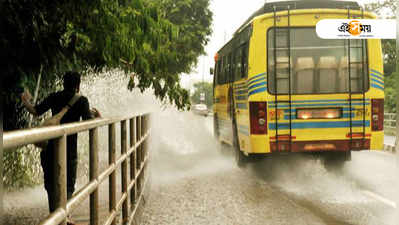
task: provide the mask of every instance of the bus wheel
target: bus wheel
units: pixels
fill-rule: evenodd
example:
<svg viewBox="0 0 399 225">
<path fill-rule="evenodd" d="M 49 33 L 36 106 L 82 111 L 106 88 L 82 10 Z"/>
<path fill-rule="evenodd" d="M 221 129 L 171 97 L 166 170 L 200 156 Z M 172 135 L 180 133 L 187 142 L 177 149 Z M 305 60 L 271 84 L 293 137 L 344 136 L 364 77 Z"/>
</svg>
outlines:
<svg viewBox="0 0 399 225">
<path fill-rule="evenodd" d="M 351 159 L 351 153 L 350 151 L 346 151 L 344 152 L 326 152 L 324 155 L 324 167 L 329 171 L 333 171 L 331 172 L 337 171 L 339 171 L 338 172 L 342 170 L 344 166 L 346 161 L 350 161 Z"/>
<path fill-rule="evenodd" d="M 217 141 L 217 147 L 221 155 L 222 154 L 224 156 L 231 156 L 232 152 L 231 150 L 231 146 L 225 143 L 218 140 Z"/>
<path fill-rule="evenodd" d="M 213 126 L 214 136 L 217 140 L 219 137 L 219 130 L 218 121 L 217 114 L 215 114 L 213 118 Z"/>
<path fill-rule="evenodd" d="M 249 160 L 249 156 L 248 158 L 240 149 L 238 136 L 237 133 L 236 123 L 233 123 L 233 144 L 235 159 L 236 163 L 239 168 L 243 168 L 244 167 L 248 164 Z"/>
</svg>

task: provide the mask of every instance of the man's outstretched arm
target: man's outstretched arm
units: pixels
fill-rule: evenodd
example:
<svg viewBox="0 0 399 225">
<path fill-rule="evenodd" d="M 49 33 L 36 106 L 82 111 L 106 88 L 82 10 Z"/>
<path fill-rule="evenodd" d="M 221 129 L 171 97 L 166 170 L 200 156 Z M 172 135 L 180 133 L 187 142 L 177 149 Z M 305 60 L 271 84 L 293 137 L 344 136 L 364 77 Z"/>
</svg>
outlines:
<svg viewBox="0 0 399 225">
<path fill-rule="evenodd" d="M 21 98 L 22 102 L 28 111 L 29 112 L 33 115 L 35 116 L 39 116 L 48 111 L 53 103 L 54 99 L 51 95 L 44 99 L 40 104 L 35 106 L 31 102 L 32 97 L 29 91 L 27 89 L 25 92 L 21 94 Z"/>
</svg>

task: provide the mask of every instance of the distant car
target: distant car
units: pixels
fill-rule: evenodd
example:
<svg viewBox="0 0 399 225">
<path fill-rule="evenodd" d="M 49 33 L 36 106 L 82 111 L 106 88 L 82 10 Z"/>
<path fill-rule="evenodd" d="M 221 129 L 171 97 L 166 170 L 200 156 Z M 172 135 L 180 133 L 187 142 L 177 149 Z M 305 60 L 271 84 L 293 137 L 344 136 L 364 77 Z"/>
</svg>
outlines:
<svg viewBox="0 0 399 225">
<path fill-rule="evenodd" d="M 207 106 L 204 104 L 195 104 L 197 105 L 193 105 L 192 108 L 193 113 L 200 115 L 207 116 L 209 111 L 208 110 Z"/>
</svg>

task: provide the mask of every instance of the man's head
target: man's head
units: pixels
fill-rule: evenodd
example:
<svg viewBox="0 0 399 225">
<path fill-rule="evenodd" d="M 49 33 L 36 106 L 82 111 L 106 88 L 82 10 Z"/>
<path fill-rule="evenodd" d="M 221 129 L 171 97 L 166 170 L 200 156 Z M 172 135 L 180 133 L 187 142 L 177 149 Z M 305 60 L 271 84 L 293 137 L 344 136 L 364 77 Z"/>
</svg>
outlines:
<svg viewBox="0 0 399 225">
<path fill-rule="evenodd" d="M 63 78 L 64 80 L 64 90 L 79 92 L 80 86 L 80 74 L 77 72 L 73 71 L 70 71 L 66 72 Z"/>
</svg>

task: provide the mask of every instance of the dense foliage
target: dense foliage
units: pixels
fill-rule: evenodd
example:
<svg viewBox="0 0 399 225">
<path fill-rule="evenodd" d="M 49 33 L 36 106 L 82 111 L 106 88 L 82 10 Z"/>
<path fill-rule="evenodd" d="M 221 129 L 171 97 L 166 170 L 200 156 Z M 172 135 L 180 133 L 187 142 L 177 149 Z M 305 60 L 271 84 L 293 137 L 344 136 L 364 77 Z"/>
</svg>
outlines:
<svg viewBox="0 0 399 225">
<path fill-rule="evenodd" d="M 208 109 L 212 109 L 211 108 L 213 104 L 213 85 L 212 83 L 204 82 L 199 82 L 194 84 L 194 92 L 191 97 L 193 104 L 203 103 L 207 105 Z M 204 93 L 205 95 L 205 101 L 201 101 L 201 93 Z"/>
<path fill-rule="evenodd" d="M 382 44 L 382 48 L 384 57 L 384 65 L 385 87 L 385 96 L 386 94 L 385 103 L 385 110 L 392 113 L 396 112 L 396 106 L 398 103 L 399 95 L 397 90 L 399 71 L 396 70 L 398 59 L 396 45 L 396 40 L 392 39 L 381 39 Z M 381 18 L 392 19 L 396 19 L 395 13 L 397 9 L 398 5 L 397 0 L 385 0 L 381 1 L 375 2 L 366 5 L 366 9 L 375 13 Z"/>
<path fill-rule="evenodd" d="M 38 97 L 39 101 L 60 86 L 60 80 L 65 71 L 70 70 L 82 71 L 87 76 L 95 76 L 96 72 L 114 69 L 121 69 L 131 78 L 125 86 L 131 90 L 136 87 L 142 91 L 151 88 L 160 100 L 170 102 L 180 109 L 188 108 L 190 103 L 188 91 L 180 87 L 180 73 L 189 73 L 192 67 L 196 64 L 198 56 L 204 53 L 204 47 L 211 32 L 210 26 L 213 14 L 209 11 L 209 0 L 93 0 L 89 1 L 67 0 L 52 1 L 48 0 L 6 0 L 0 2 L 1 21 L 0 44 L 4 61 L 1 93 L 3 97 L 4 123 L 4 130 L 12 130 L 26 127 L 28 117 L 19 100 L 20 93 L 27 87 L 32 93 L 37 84 L 40 88 Z M 33 176 L 24 166 L 38 159 L 36 155 L 20 150 L 5 155 L 6 169 L 11 177 L 18 177 L 22 179 Z M 42 82 L 38 82 L 40 76 Z"/>
<path fill-rule="evenodd" d="M 34 88 L 39 74 L 41 73 L 43 81 L 40 85 L 45 92 L 51 91 L 65 70 L 73 69 L 80 71 L 99 71 L 105 69 L 121 68 L 127 73 L 135 74 L 127 86 L 131 89 L 137 87 L 143 91 L 148 88 L 153 88 L 156 96 L 162 100 L 166 98 L 180 109 L 189 107 L 188 92 L 179 86 L 179 74 L 188 73 L 196 61 L 198 56 L 204 53 L 204 46 L 207 42 L 211 31 L 210 29 L 212 14 L 209 10 L 209 0 L 194 1 L 190 0 L 156 0 L 146 1 L 142 0 L 60 1 L 38 0 L 34 1 L 16 0 L 9 0 L 2 3 L 2 18 L 1 25 L 5 32 L 1 32 L 0 42 L 4 53 L 7 57 L 5 71 L 2 77 L 2 95 L 6 97 L 5 104 L 5 116 L 6 120 L 5 129 L 16 129 L 23 126 L 22 118 L 19 107 L 17 98 L 23 87 Z M 133 78 L 138 79 L 137 84 Z"/>
</svg>

